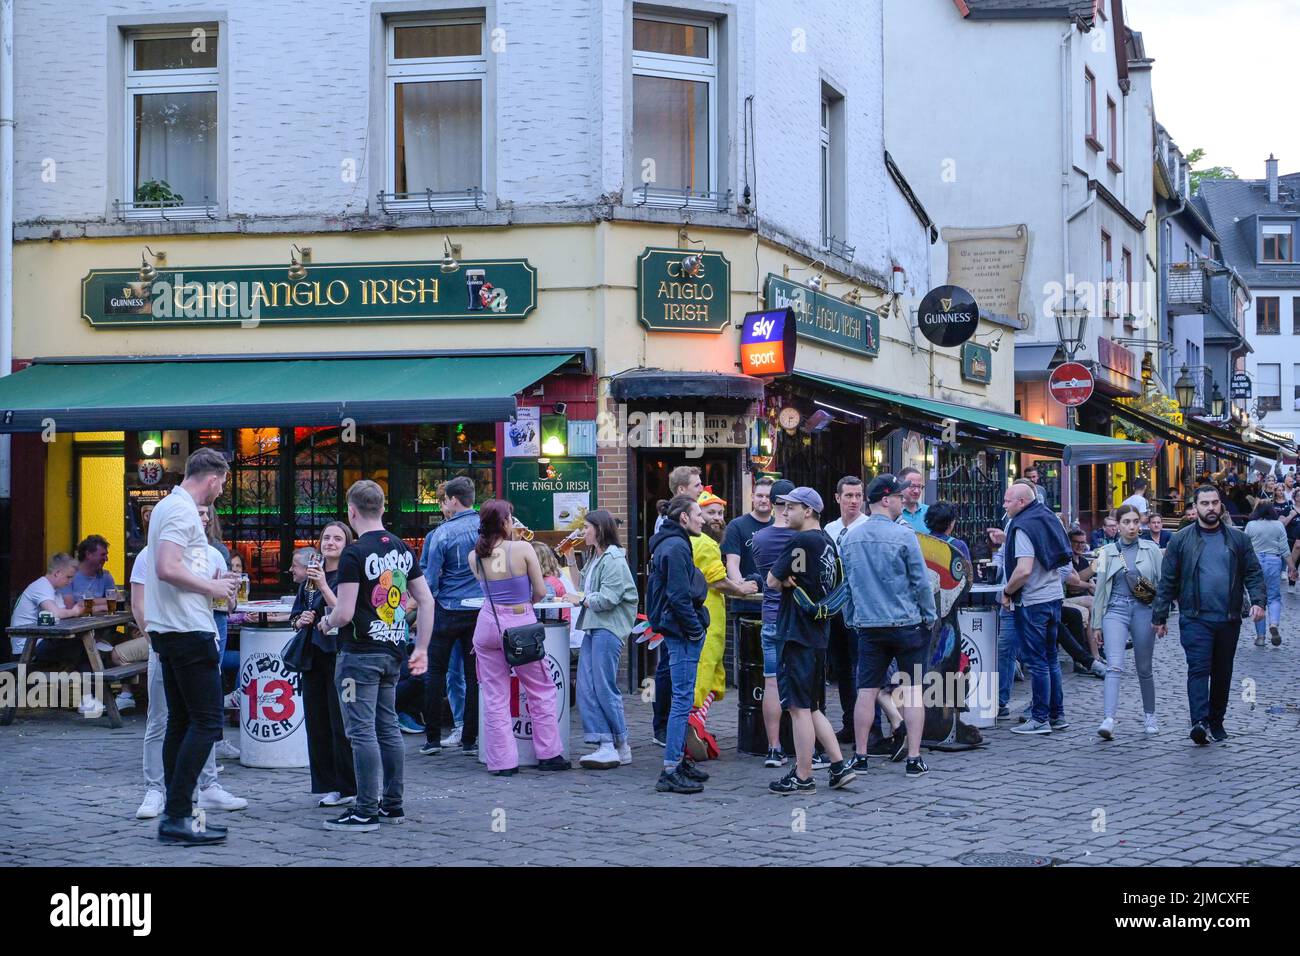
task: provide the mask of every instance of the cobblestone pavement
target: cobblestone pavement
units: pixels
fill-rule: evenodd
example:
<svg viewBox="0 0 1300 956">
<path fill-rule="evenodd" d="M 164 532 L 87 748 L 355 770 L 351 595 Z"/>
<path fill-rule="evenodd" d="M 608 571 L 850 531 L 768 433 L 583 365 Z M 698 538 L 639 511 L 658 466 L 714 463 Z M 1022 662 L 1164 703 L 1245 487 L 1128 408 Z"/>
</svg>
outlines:
<svg viewBox="0 0 1300 956">
<path fill-rule="evenodd" d="M 1246 626 L 1239 647 L 1227 725 L 1233 736 L 1226 743 L 1197 749 L 1186 736 L 1185 661 L 1174 630 L 1157 645 L 1155 668 L 1162 732 L 1144 738 L 1136 678 L 1125 675 L 1116 741 L 1105 743 L 1094 733 L 1101 711 L 1101 681 L 1065 671 L 1066 709 L 1072 728 L 1046 737 L 1017 737 L 1005 722 L 986 732 L 987 746 L 975 752 L 929 754 L 930 775 L 906 780 L 902 764 L 878 763 L 845 790 L 829 791 L 822 771 L 816 795 L 780 797 L 765 792 L 775 772 L 735 753 L 736 692 L 714 708 L 710 721 L 724 749 L 724 759 L 706 765 L 713 777 L 702 796 L 661 795 L 652 790 L 663 752 L 650 741 L 650 704 L 626 698 L 634 736 L 634 763 L 618 770 L 492 777 L 460 752 L 421 757 L 418 737 L 406 737 L 406 824 L 363 835 L 325 832 L 305 771 L 259 771 L 226 760 L 222 784 L 251 802 L 247 811 L 218 815 L 232 833 L 227 845 L 200 850 L 159 846 L 154 822 L 133 819 L 143 793 L 140 765 L 144 715 L 129 715 L 119 731 L 67 711 L 24 711 L 0 736 L 0 863 L 68 865 L 603 864 L 951 864 L 964 853 L 1012 851 L 1050 856 L 1062 865 L 1300 864 L 1300 758 L 1297 754 L 1300 654 L 1300 595 L 1285 588 L 1284 646 L 1257 648 Z M 1028 686 L 1019 682 L 1012 698 L 1013 711 L 1027 704 Z M 1254 681 L 1254 704 L 1243 699 L 1243 681 Z"/>
</svg>

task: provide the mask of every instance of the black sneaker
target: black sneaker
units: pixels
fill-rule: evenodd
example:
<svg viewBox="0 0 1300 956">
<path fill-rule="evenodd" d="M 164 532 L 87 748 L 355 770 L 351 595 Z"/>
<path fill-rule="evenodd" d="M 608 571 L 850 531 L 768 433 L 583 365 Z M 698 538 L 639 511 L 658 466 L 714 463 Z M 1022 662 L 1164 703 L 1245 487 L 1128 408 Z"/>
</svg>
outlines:
<svg viewBox="0 0 1300 956">
<path fill-rule="evenodd" d="M 1271 642 L 1274 646 L 1280 646 L 1282 642 L 1282 637 L 1279 629 L 1277 625 L 1270 625 L 1269 630 Z"/>
<path fill-rule="evenodd" d="M 350 810 L 339 817 L 324 821 L 324 827 L 331 830 L 365 832 L 377 830 L 380 825 L 378 816 L 363 817 Z"/>
<path fill-rule="evenodd" d="M 702 792 L 704 788 L 701 783 L 696 782 L 685 777 L 679 772 L 675 770 L 670 772 L 665 768 L 655 786 L 655 790 L 659 792 L 667 792 L 683 794 L 694 794 Z"/>
<path fill-rule="evenodd" d="M 927 773 L 929 769 L 928 766 L 920 756 L 907 759 L 906 774 L 909 777 L 918 777 Z"/>
<path fill-rule="evenodd" d="M 401 824 L 405 822 L 405 818 L 404 811 L 400 808 L 393 810 L 386 810 L 381 807 L 378 814 L 378 822 L 382 824 Z"/>
<path fill-rule="evenodd" d="M 840 762 L 837 770 L 837 765 L 833 763 L 830 769 L 830 776 L 829 785 L 831 789 L 838 789 L 845 786 L 856 778 L 854 758 L 849 758 Z"/>
<path fill-rule="evenodd" d="M 556 755 L 552 757 L 539 760 L 536 769 L 540 771 L 564 771 L 571 770 L 573 765 L 561 755 Z"/>
<path fill-rule="evenodd" d="M 517 775 L 519 771 L 519 767 L 515 767 L 491 771 L 492 775 L 500 776 L 504 777 Z"/>
<path fill-rule="evenodd" d="M 698 783 L 707 782 L 710 775 L 705 771 L 699 768 L 695 762 L 683 757 L 677 768 L 677 772 L 688 779 Z"/>
<path fill-rule="evenodd" d="M 1002 704 L 998 709 L 995 719 L 999 721 L 1011 720 L 1011 714 L 1008 706 Z"/>
<path fill-rule="evenodd" d="M 891 748 L 892 752 L 890 756 L 891 762 L 897 763 L 902 761 L 907 754 L 907 737 L 905 728 L 901 728 L 893 734 L 891 742 Z"/>
<path fill-rule="evenodd" d="M 440 743 L 431 741 L 422 745 L 419 749 L 420 755 L 436 755 L 441 753 L 442 749 Z"/>
<path fill-rule="evenodd" d="M 1215 741 L 1222 742 L 1230 737 L 1222 722 L 1210 722 L 1209 729 L 1210 734 Z"/>
<path fill-rule="evenodd" d="M 861 754 L 854 752 L 847 762 L 851 765 L 855 773 L 866 773 L 868 765 L 868 755 Z"/>
<path fill-rule="evenodd" d="M 769 749 L 763 765 L 768 768 L 778 768 L 786 765 L 787 759 L 783 752 L 778 748 Z"/>
<path fill-rule="evenodd" d="M 463 756 L 478 756 L 478 748 L 476 743 L 466 745 L 461 745 L 461 752 Z"/>
<path fill-rule="evenodd" d="M 781 795 L 803 793 L 814 793 L 816 789 L 815 779 L 802 780 L 797 777 L 796 771 L 793 767 L 785 776 L 769 784 L 769 792 Z"/>
<path fill-rule="evenodd" d="M 822 748 L 819 747 L 815 749 L 812 759 L 812 769 L 818 770 L 830 768 L 831 762 L 829 758 Z"/>
<path fill-rule="evenodd" d="M 1209 738 L 1208 727 L 1204 721 L 1198 721 L 1192 724 L 1189 734 L 1190 738 L 1197 744 L 1203 746 L 1208 744 Z"/>
</svg>

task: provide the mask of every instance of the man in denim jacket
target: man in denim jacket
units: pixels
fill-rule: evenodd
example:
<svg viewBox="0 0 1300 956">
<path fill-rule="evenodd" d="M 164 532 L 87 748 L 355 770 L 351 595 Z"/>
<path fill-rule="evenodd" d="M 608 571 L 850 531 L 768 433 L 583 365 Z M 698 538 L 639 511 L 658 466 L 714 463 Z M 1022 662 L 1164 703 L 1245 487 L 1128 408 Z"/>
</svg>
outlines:
<svg viewBox="0 0 1300 956">
<path fill-rule="evenodd" d="M 907 775 L 919 776 L 928 770 L 919 753 L 924 717 L 921 695 L 921 680 L 931 629 L 937 618 L 933 590 L 915 532 L 896 523 L 903 507 L 904 484 L 894 475 L 885 474 L 873 479 L 867 490 L 869 519 L 855 523 L 845 535 L 841 547 L 841 559 L 852 598 L 843 613 L 858 642 L 858 698 L 855 708 L 856 751 L 853 766 L 859 772 L 867 767 L 867 741 L 877 696 L 892 660 L 897 659 L 902 682 L 902 710 L 907 733 Z"/>
</svg>

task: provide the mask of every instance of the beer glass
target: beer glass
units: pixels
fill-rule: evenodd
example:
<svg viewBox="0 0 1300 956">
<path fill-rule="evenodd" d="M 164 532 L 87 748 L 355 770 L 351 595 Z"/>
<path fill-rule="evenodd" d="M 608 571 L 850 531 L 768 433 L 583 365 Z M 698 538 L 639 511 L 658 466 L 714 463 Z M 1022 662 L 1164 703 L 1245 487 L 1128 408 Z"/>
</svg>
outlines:
<svg viewBox="0 0 1300 956">
<path fill-rule="evenodd" d="M 309 575 L 305 582 L 305 590 L 308 596 L 313 595 L 317 592 L 317 586 L 315 580 Z M 309 570 L 317 569 L 321 567 L 321 556 L 317 554 L 312 556 L 308 561 L 307 566 Z"/>
<path fill-rule="evenodd" d="M 107 590 L 105 595 L 108 613 L 113 614 L 117 612 L 119 597 L 118 590 L 114 587 Z"/>
<path fill-rule="evenodd" d="M 241 574 L 239 580 L 237 599 L 240 604 L 249 602 L 250 584 L 250 579 L 248 574 Z"/>
<path fill-rule="evenodd" d="M 531 542 L 534 538 L 534 532 L 528 528 L 516 517 L 512 516 L 512 524 L 516 537 L 520 540 Z"/>
<path fill-rule="evenodd" d="M 94 612 L 94 603 L 95 599 L 92 593 L 87 592 L 83 597 L 82 602 L 83 606 L 82 611 L 82 616 L 93 616 Z"/>
</svg>

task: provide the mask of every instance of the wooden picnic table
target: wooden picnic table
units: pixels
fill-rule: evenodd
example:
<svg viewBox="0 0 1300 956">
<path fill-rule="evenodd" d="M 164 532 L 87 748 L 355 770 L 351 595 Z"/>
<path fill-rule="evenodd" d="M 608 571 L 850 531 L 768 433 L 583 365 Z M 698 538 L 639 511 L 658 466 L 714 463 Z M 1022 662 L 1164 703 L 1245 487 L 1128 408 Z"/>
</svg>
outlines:
<svg viewBox="0 0 1300 956">
<path fill-rule="evenodd" d="M 106 669 L 95 640 L 96 631 L 115 629 L 119 626 L 132 622 L 133 618 L 128 607 L 114 613 L 103 613 L 59 620 L 52 625 L 11 626 L 6 629 L 8 636 L 26 638 L 24 649 L 17 663 L 3 666 L 11 668 L 29 665 L 40 639 L 81 640 L 93 673 L 103 674 L 107 692 L 107 681 L 131 676 L 143 672 L 147 667 L 147 663 L 134 663 Z M 111 728 L 121 727 L 123 722 L 117 709 L 114 695 L 105 692 L 103 702 Z M 0 726 L 6 726 L 13 722 L 17 706 L 0 708 Z"/>
</svg>

